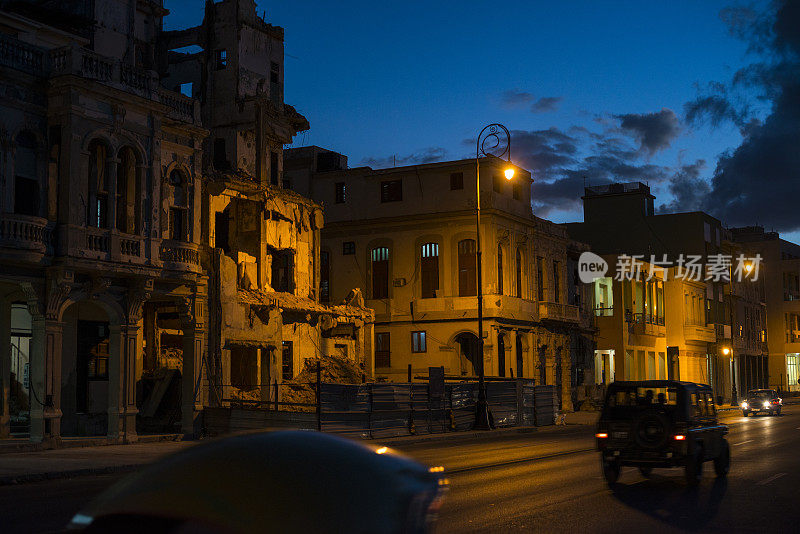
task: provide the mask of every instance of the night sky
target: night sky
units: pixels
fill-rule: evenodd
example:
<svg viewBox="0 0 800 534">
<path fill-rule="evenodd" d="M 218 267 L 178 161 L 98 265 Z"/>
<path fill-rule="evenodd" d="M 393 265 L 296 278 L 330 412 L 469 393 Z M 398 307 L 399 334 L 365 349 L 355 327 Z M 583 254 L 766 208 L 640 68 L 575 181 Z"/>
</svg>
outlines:
<svg viewBox="0 0 800 534">
<path fill-rule="evenodd" d="M 673 211 L 707 210 L 728 225 L 762 224 L 800 242 L 800 127 L 800 1 L 758 2 L 746 5 L 712 1 L 632 2 L 399 2 L 261 1 L 257 4 L 270 23 L 285 27 L 285 98 L 310 120 L 312 130 L 299 134 L 293 146 L 317 145 L 347 154 L 351 167 L 368 165 L 374 168 L 474 157 L 474 136 L 488 122 L 503 122 L 512 132 L 513 159 L 533 172 L 534 213 L 558 222 L 582 220 L 580 201 L 583 185 L 637 180 L 649 183 L 657 197 L 655 209 Z M 196 25 L 202 20 L 203 0 L 165 0 L 167 30 Z"/>
</svg>

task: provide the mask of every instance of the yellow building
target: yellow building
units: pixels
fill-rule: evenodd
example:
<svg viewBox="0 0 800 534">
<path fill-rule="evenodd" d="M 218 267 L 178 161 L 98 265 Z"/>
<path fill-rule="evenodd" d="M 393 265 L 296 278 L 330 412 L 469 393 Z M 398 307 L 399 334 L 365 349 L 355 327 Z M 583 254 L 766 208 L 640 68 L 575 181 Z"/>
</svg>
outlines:
<svg viewBox="0 0 800 534">
<path fill-rule="evenodd" d="M 595 352 L 595 383 L 608 384 L 616 380 L 672 379 L 667 363 L 665 309 L 664 270 L 656 266 L 651 270 L 650 264 L 642 261 L 639 272 L 628 279 L 624 276 L 617 276 L 615 270 L 619 257 L 615 255 L 602 256 L 610 266 L 607 276 L 595 280 L 593 284 L 597 333 L 597 348 Z"/>
<path fill-rule="evenodd" d="M 326 298 L 337 303 L 351 287 L 363 287 L 367 306 L 375 310 L 375 378 L 405 382 L 410 374 L 427 376 L 429 367 L 444 366 L 446 376 L 472 379 L 476 373 L 477 335 L 475 181 L 475 159 L 376 170 L 366 167 L 345 170 L 346 164 L 329 165 L 338 155 L 313 146 L 287 151 L 285 171 L 294 188 L 325 204 L 326 225 L 323 231 L 321 284 Z M 506 162 L 490 157 L 481 160 L 481 232 L 484 305 L 484 364 L 486 376 L 534 378 L 538 384 L 560 384 L 565 406 L 570 406 L 572 386 L 583 383 L 583 368 L 591 369 L 591 315 L 581 313 L 582 289 L 576 283 L 575 259 L 585 247 L 569 239 L 564 228 L 531 214 L 530 173 L 518 167 L 511 182 L 502 177 Z"/>
</svg>

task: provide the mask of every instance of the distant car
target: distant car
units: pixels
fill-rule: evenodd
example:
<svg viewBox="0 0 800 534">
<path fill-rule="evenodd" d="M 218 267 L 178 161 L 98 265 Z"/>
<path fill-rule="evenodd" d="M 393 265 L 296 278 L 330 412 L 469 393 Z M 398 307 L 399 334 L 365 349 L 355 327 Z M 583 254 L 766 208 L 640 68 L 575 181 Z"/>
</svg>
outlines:
<svg viewBox="0 0 800 534">
<path fill-rule="evenodd" d="M 370 445 L 322 433 L 306 431 L 279 431 L 235 436 L 196 445 L 161 460 L 127 477 L 106 491 L 73 518 L 68 528 L 88 532 L 142 533 L 187 533 L 318 532 L 421 533 L 431 531 L 447 483 L 441 467 L 428 468 L 386 447 Z"/>
<path fill-rule="evenodd" d="M 778 396 L 776 391 L 772 389 L 757 389 L 749 391 L 741 405 L 743 416 L 747 417 L 749 414 L 754 413 L 766 412 L 770 415 L 780 415 L 782 406 L 782 399 Z"/>
<path fill-rule="evenodd" d="M 709 386 L 687 382 L 662 380 L 658 381 L 618 381 L 609 385 L 596 433 L 596 445 L 601 454 L 602 473 L 609 486 L 617 482 L 623 465 L 637 467 L 644 476 L 650 476 L 653 468 L 683 466 L 688 484 L 697 485 L 701 479 L 704 462 L 713 460 L 717 477 L 726 477 L 730 466 L 730 447 L 724 436 L 728 433 L 728 427 L 718 422 L 712 392 Z"/>
</svg>

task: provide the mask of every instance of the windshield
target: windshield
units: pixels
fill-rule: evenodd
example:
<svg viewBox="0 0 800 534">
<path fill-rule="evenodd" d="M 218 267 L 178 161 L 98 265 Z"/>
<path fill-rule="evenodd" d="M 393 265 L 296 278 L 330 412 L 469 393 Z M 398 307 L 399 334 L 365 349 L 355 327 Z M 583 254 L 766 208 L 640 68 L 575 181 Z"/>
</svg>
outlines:
<svg viewBox="0 0 800 534">
<path fill-rule="evenodd" d="M 775 396 L 774 390 L 751 390 L 748 394 L 748 398 L 769 399 Z"/>
</svg>

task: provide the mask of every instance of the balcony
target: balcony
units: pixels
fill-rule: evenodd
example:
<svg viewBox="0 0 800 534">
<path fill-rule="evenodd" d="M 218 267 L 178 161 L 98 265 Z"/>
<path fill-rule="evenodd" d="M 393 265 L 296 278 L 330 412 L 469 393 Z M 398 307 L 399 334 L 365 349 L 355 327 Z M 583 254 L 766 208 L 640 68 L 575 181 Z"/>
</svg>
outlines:
<svg viewBox="0 0 800 534">
<path fill-rule="evenodd" d="M 727 339 L 731 339 L 731 326 L 722 324 L 713 325 L 715 329 L 715 333 L 717 340 Z"/>
<path fill-rule="evenodd" d="M 580 321 L 580 310 L 578 306 L 551 302 L 539 302 L 539 318 L 543 321 L 547 320 L 565 322 L 576 323 Z"/>
<path fill-rule="evenodd" d="M 713 326 L 708 325 L 692 324 L 686 323 L 684 326 L 684 338 L 686 341 L 701 342 L 710 342 L 712 343 L 716 341 L 716 335 Z"/>
<path fill-rule="evenodd" d="M 414 317 L 418 319 L 424 318 L 431 320 L 462 318 L 468 318 L 473 319 L 477 317 L 477 296 L 442 296 L 435 298 L 415 299 L 413 303 Z M 483 317 L 501 317 L 529 321 L 536 321 L 536 304 L 531 301 L 505 295 L 490 295 L 484 295 L 483 304 Z M 381 301 L 371 301 L 376 303 Z"/>
<path fill-rule="evenodd" d="M 200 123 L 198 104 L 193 99 L 161 87 L 157 74 L 153 71 L 147 71 L 112 58 L 103 56 L 78 46 L 71 46 L 52 50 L 47 60 L 39 70 L 44 75 L 48 74 L 52 76 L 73 75 L 86 79 L 94 80 L 102 83 L 162 104 L 167 108 L 167 116 L 178 121 L 196 124 Z M 3 48 L 0 44 L 0 56 Z"/>
<path fill-rule="evenodd" d="M 28 73 L 37 76 L 44 76 L 46 64 L 46 50 L 23 42 L 9 35 L 0 33 L 0 65 L 8 67 Z"/>
<path fill-rule="evenodd" d="M 51 228 L 47 220 L 39 217 L 15 214 L 1 214 L 0 219 L 0 247 L 6 249 L 14 249 L 34 254 L 39 256 L 52 254 Z"/>
<path fill-rule="evenodd" d="M 169 240 L 162 241 L 160 252 L 160 259 L 163 263 L 163 268 L 176 271 L 200 272 L 200 256 L 198 244 Z"/>
<path fill-rule="evenodd" d="M 632 315 L 632 322 L 630 323 L 631 333 L 639 335 L 645 335 L 659 337 L 665 337 L 666 333 L 665 327 L 664 318 L 647 313 L 637 313 Z"/>
</svg>

